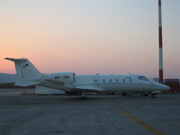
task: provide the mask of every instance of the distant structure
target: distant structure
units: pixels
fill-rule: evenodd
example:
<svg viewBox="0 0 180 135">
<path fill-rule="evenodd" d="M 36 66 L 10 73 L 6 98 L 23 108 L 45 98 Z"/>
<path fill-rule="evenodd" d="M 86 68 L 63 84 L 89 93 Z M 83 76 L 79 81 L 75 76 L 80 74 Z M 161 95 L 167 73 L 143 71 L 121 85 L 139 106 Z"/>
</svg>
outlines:
<svg viewBox="0 0 180 135">
<path fill-rule="evenodd" d="M 159 82 L 162 83 L 163 83 L 163 49 L 162 46 L 163 48 L 162 34 L 162 17 L 161 4 L 161 0 L 158 1 L 159 9 Z"/>
</svg>

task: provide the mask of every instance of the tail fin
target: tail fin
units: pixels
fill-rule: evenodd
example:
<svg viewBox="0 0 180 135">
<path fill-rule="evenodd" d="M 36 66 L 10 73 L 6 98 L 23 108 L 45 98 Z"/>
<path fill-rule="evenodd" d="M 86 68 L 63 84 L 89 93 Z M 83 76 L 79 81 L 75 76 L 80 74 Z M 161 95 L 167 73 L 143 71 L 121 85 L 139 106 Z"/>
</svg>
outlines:
<svg viewBox="0 0 180 135">
<path fill-rule="evenodd" d="M 16 73 L 18 77 L 18 80 L 16 81 L 16 85 L 23 86 L 28 86 L 32 85 L 39 84 L 39 82 L 36 82 L 35 79 L 36 77 L 36 79 L 41 77 L 41 74 L 28 59 L 24 58 L 17 59 L 11 58 L 4 58 L 7 60 L 13 61 L 15 63 Z"/>
</svg>

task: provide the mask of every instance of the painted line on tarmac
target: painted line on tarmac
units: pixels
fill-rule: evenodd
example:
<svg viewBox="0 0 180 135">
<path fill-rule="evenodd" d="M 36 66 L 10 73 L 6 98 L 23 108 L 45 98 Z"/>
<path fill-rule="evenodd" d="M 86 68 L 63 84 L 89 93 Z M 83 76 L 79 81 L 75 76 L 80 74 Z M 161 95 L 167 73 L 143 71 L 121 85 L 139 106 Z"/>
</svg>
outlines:
<svg viewBox="0 0 180 135">
<path fill-rule="evenodd" d="M 118 109 L 118 111 L 122 113 L 124 115 L 131 119 L 133 121 L 141 126 L 146 129 L 151 133 L 155 135 L 165 135 L 165 134 L 158 130 L 154 128 L 148 124 L 142 121 L 129 113 L 121 109 Z"/>
<path fill-rule="evenodd" d="M 112 123 L 101 122 L 103 123 L 52 123 L 42 122 L 30 123 L 26 122 L 28 123 L 24 122 L 25 123 L 16 122 L 18 123 L 0 123 L 0 126 L 8 126 L 6 125 L 11 126 L 25 126 L 23 125 L 30 126 L 52 126 L 67 125 L 72 125 L 76 126 L 81 125 L 96 125 L 97 127 L 97 125 L 101 126 L 105 125 L 109 125 Z"/>
</svg>

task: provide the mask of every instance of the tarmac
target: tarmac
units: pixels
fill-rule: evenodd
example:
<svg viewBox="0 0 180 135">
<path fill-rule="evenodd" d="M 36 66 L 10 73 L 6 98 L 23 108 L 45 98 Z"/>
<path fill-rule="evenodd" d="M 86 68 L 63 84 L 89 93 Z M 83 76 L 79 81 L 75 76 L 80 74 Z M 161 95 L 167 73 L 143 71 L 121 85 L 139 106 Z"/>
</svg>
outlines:
<svg viewBox="0 0 180 135">
<path fill-rule="evenodd" d="M 155 98 L 135 96 L 127 97 L 123 97 L 120 95 L 90 95 L 85 99 L 81 99 L 80 96 L 47 96 L 25 95 L 18 95 L 20 91 L 22 92 L 23 90 L 19 90 L 15 95 L 15 90 L 0 90 L 0 135 L 70 135 L 180 135 L 180 94 L 169 94 L 159 95 Z"/>
</svg>

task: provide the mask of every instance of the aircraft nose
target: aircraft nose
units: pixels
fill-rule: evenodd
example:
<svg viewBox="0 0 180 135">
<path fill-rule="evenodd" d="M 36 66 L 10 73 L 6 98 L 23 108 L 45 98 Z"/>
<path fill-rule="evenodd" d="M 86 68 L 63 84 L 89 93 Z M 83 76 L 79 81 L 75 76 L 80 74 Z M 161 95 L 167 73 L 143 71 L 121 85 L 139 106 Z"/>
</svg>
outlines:
<svg viewBox="0 0 180 135">
<path fill-rule="evenodd" d="M 165 85 L 163 86 L 164 88 L 164 90 L 170 90 L 170 87 Z"/>
<path fill-rule="evenodd" d="M 158 83 L 156 83 L 156 86 L 158 86 L 160 90 L 170 90 L 170 87 L 166 85 Z"/>
</svg>

